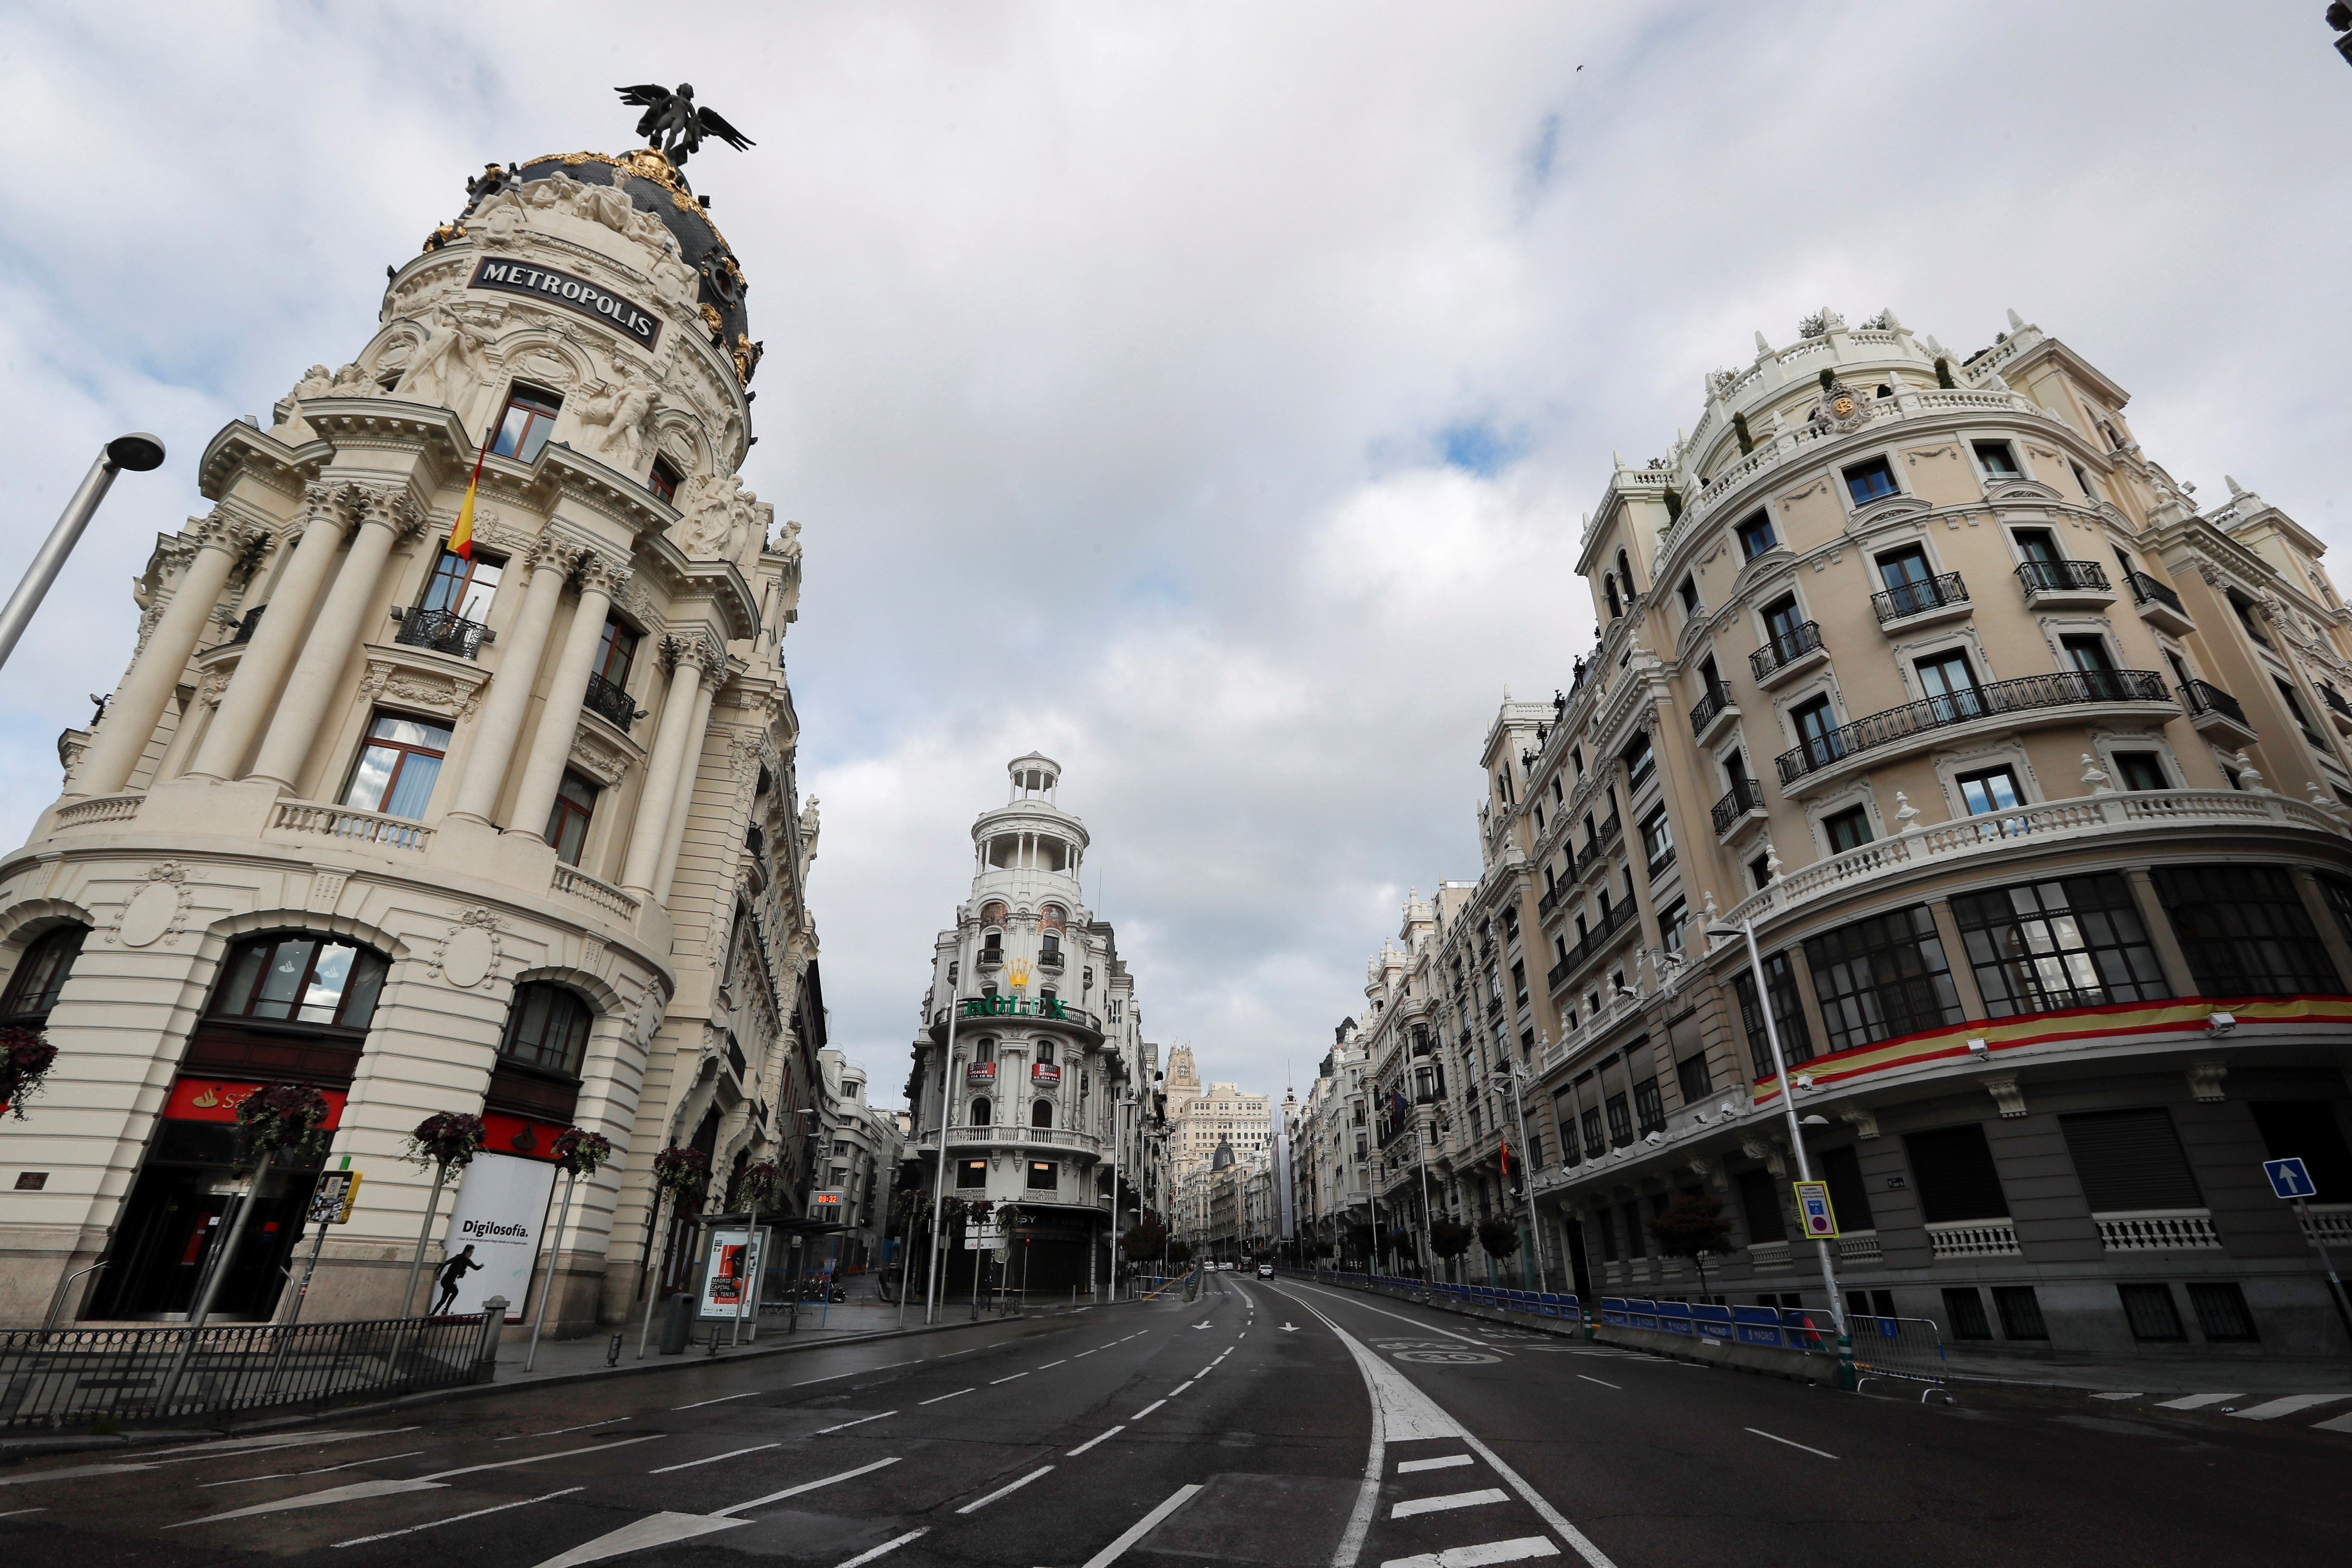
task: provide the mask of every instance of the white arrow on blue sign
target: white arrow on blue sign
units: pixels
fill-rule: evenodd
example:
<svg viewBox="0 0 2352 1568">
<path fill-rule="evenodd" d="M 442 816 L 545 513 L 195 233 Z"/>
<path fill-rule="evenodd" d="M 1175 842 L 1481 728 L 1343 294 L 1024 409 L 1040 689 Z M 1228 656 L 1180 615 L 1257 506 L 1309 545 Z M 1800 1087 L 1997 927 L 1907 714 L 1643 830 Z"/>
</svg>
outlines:
<svg viewBox="0 0 2352 1568">
<path fill-rule="evenodd" d="M 2263 1162 L 2263 1169 L 2276 1196 L 2282 1199 L 2308 1198 L 2315 1195 L 2317 1190 L 2300 1157 L 2286 1157 Z"/>
</svg>

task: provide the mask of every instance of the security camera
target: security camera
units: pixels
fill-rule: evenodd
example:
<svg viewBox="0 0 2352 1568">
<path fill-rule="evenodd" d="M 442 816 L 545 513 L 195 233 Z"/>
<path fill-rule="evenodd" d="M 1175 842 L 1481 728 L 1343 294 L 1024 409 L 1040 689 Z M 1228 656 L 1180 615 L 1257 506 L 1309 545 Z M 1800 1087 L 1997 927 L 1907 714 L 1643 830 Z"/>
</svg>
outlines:
<svg viewBox="0 0 2352 1568">
<path fill-rule="evenodd" d="M 1795 1080 L 1797 1087 L 1803 1089 L 1811 1089 L 1814 1086 L 1814 1079 L 1809 1074 L 1799 1074 Z"/>
<path fill-rule="evenodd" d="M 1972 1056 L 1980 1060 L 1989 1059 L 1990 1050 L 1988 1040 L 1980 1037 L 1970 1037 L 1966 1042 L 1967 1048 Z"/>
<path fill-rule="evenodd" d="M 2226 1036 L 2234 1031 L 2238 1022 L 2234 1015 L 2227 1012 L 2215 1011 L 2209 1014 L 2208 1024 L 2208 1034 L 2216 1037 Z"/>
<path fill-rule="evenodd" d="M 1662 1142 L 1663 1139 L 1662 1133 L 1656 1131 L 1653 1131 L 1646 1135 L 1644 1140 L 1645 1143 L 1654 1146 Z"/>
</svg>

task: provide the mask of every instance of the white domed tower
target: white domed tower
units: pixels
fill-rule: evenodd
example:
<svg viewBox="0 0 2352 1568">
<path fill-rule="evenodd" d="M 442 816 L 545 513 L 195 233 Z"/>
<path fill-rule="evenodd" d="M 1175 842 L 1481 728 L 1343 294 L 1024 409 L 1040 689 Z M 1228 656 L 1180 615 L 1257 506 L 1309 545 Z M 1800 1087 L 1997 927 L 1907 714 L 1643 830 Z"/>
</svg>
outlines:
<svg viewBox="0 0 2352 1568">
<path fill-rule="evenodd" d="M 975 819 L 973 880 L 954 928 L 940 933 L 907 1095 L 919 1130 L 908 1152 L 920 1163 L 926 1196 L 938 1185 L 944 1059 L 948 1197 L 1013 1206 L 1022 1215 L 1028 1287 L 1042 1291 L 1092 1290 L 1108 1279 L 1114 1164 L 1120 1166 L 1117 1215 L 1134 1215 L 1138 1089 L 1144 1073 L 1139 1013 L 1110 927 L 1084 905 L 1078 873 L 1090 839 L 1083 822 L 1057 804 L 1060 765 L 1034 752 L 1010 763 L 1010 799 Z M 947 1273 L 969 1289 L 971 1252 L 948 1253 Z M 1012 1285 L 1020 1286 L 1024 1261 L 1010 1260 Z"/>
<path fill-rule="evenodd" d="M 268 422 L 232 421 L 205 448 L 193 479 L 211 510 L 160 540 L 135 593 L 147 615 L 127 672 L 92 730 L 61 737 L 66 783 L 22 848 L 0 860 L 0 963 L 14 1022 L 46 1027 L 58 1062 L 10 1138 L 12 1163 L 43 1172 L 0 1217 L 0 1323 L 37 1322 L 69 1275 L 66 1316 L 161 1320 L 188 1312 L 231 1194 L 230 1107 L 268 1080 L 309 1085 L 332 1108 L 327 1162 L 367 1175 L 352 1221 L 332 1232 L 306 1317 L 399 1313 L 433 1181 L 400 1157 L 406 1135 L 431 1113 L 481 1115 L 491 1142 L 430 1222 L 429 1268 L 453 1219 L 492 1201 L 529 1237 L 459 1301 L 503 1292 L 520 1312 L 556 1256 L 554 1326 L 570 1332 L 628 1315 L 644 1271 L 652 1155 L 676 1142 L 710 1158 L 715 1202 L 741 1162 L 777 1159 L 803 1191 L 808 1154 L 791 1108 L 808 1103 L 824 1032 L 803 886 L 816 825 L 794 796 L 795 720 L 779 649 L 801 585 L 797 531 L 741 487 L 754 368 L 742 270 L 707 208 L 663 152 L 647 147 L 488 167 L 385 285 L 378 322 L 302 374 Z M 270 1318 L 317 1159 L 274 1167 L 212 1308 L 216 1319 Z M 540 1237 L 553 1139 L 572 1126 L 608 1137 L 615 1157 L 581 1188 L 563 1237 Z"/>
</svg>

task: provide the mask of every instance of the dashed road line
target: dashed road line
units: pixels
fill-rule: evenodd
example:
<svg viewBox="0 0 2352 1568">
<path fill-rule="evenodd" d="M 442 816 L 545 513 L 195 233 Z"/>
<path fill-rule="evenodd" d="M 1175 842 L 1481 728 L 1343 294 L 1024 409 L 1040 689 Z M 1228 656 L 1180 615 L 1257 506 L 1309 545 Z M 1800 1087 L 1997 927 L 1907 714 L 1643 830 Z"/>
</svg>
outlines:
<svg viewBox="0 0 2352 1568">
<path fill-rule="evenodd" d="M 723 1518 L 775 1501 L 859 1477 L 899 1462 L 899 1458 L 892 1457 L 831 1476 L 796 1485 L 715 1512 L 711 1517 Z"/>
<path fill-rule="evenodd" d="M 733 1395 L 724 1396 L 674 1407 L 673 1410 L 687 1410 L 751 1396 L 766 1391 L 754 1389 Z"/>
<path fill-rule="evenodd" d="M 1579 1380 L 1585 1381 L 1622 1392 L 1622 1386 L 1584 1374 L 1576 1374 Z"/>
<path fill-rule="evenodd" d="M 501 1443 L 539 1436 L 561 1435 L 580 1430 L 590 1429 L 634 1418 L 625 1415 L 569 1427 L 532 1433 L 510 1435 L 494 1441 Z"/>
<path fill-rule="evenodd" d="M 1181 1394 L 1193 1385 L 1199 1379 L 1193 1379 L 1185 1382 L 1171 1391 L 1170 1397 L 1171 1398 Z"/>
<path fill-rule="evenodd" d="M 975 1391 L 975 1388 L 968 1388 L 919 1402 L 919 1405 L 923 1405 L 942 1402 Z"/>
<path fill-rule="evenodd" d="M 1130 1417 L 1131 1421 L 1139 1420 L 1152 1413 L 1166 1404 L 1167 1400 L 1163 1398 L 1154 1402 Z"/>
<path fill-rule="evenodd" d="M 825 1435 L 896 1415 L 897 1410 L 884 1412 L 820 1429 L 811 1435 Z"/>
<path fill-rule="evenodd" d="M 1202 1489 L 1202 1484 L 1189 1484 L 1181 1488 L 1127 1530 L 1084 1564 L 1082 1568 L 1106 1568 L 1156 1526 Z"/>
<path fill-rule="evenodd" d="M 1839 1456 L 1753 1427 L 1746 1427 L 1747 1431 L 1776 1442 L 1828 1458 L 1836 1459 Z"/>
<path fill-rule="evenodd" d="M 839 1564 L 836 1568 L 859 1568 L 928 1532 L 928 1526 L 912 1531 L 853 1557 Z"/>
<path fill-rule="evenodd" d="M 337 1548 L 349 1547 L 405 1535 L 547 1500 L 583 1490 L 585 1487 L 572 1487 L 541 1496 L 497 1505 L 403 1529 L 377 1533 L 332 1543 Z"/>
<path fill-rule="evenodd" d="M 1052 1363 L 1045 1363 L 1034 1370 L 1045 1370 L 1066 1363 L 1069 1358 L 1064 1358 Z"/>
<path fill-rule="evenodd" d="M 402 1458 L 415 1457 L 427 1450 L 414 1450 L 389 1456 L 381 1456 L 337 1466 L 324 1467 L 306 1471 L 279 1473 L 252 1477 L 239 1478 L 210 1483 L 205 1483 L 195 1489 L 206 1489 L 262 1480 L 296 1478 L 325 1473 Z"/>
<path fill-rule="evenodd" d="M 991 1381 L 990 1386 L 994 1386 L 1029 1375 L 1026 1372 Z"/>
<path fill-rule="evenodd" d="M 1396 1466 L 1399 1474 L 1416 1473 L 1437 1469 L 1469 1466 L 1474 1462 L 1468 1455 L 1454 1455 L 1436 1458 L 1404 1461 Z"/>
<path fill-rule="evenodd" d="M 1509 1495 L 1500 1489 L 1490 1488 L 1423 1499 L 1406 1500 L 1393 1505 L 1390 1518 L 1397 1520 L 1432 1513 L 1507 1501 Z"/>
<path fill-rule="evenodd" d="M 1127 1428 L 1121 1424 L 1066 1452 L 1066 1457 L 1076 1457 L 1085 1453 L 1093 1447 Z"/>
<path fill-rule="evenodd" d="M 1039 1468 L 1016 1480 L 956 1510 L 959 1515 L 968 1515 L 1023 1488 L 1053 1470 L 1055 1467 L 1048 1465 Z"/>
<path fill-rule="evenodd" d="M 669 1473 L 748 1454 L 781 1447 L 781 1442 L 772 1442 L 738 1449 L 700 1459 L 656 1468 L 646 1472 L 650 1474 Z"/>
</svg>

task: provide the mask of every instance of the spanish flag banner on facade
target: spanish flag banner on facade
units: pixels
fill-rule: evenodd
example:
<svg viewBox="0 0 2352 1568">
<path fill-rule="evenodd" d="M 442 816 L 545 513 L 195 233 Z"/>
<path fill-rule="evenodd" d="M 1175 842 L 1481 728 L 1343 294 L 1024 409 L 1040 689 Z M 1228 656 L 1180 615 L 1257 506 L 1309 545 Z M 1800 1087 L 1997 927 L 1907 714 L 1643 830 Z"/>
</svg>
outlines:
<svg viewBox="0 0 2352 1568">
<path fill-rule="evenodd" d="M 489 440 L 487 432 L 448 541 L 447 549 L 451 552 L 470 563 L 472 554 L 473 521 L 479 478 Z"/>
</svg>

